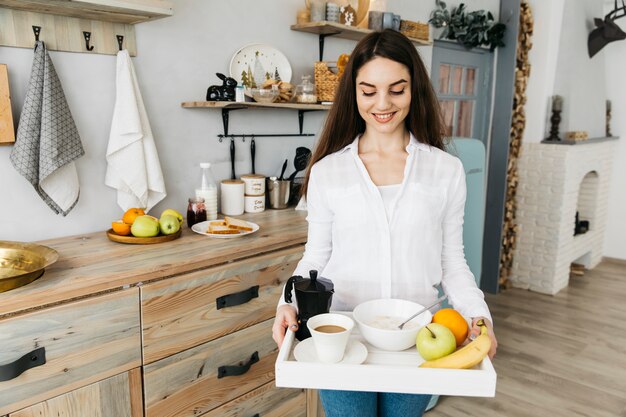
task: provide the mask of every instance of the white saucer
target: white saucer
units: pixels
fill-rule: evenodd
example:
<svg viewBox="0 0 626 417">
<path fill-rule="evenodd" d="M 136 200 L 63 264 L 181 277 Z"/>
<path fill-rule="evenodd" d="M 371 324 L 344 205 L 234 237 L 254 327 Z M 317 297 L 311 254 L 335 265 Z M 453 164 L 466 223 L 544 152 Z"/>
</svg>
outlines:
<svg viewBox="0 0 626 417">
<path fill-rule="evenodd" d="M 363 344 L 357 340 L 349 340 L 343 359 L 337 363 L 348 364 L 361 364 L 366 360 L 368 353 L 367 349 L 364 344 Z M 293 354 L 297 361 L 302 362 L 321 362 L 318 358 L 313 339 L 310 337 L 298 343 L 294 349 Z"/>
</svg>

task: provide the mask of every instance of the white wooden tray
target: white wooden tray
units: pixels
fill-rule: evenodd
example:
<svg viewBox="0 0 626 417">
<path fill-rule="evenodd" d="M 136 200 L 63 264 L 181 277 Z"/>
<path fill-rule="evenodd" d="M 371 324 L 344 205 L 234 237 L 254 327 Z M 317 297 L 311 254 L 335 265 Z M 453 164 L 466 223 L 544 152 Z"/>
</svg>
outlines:
<svg viewBox="0 0 626 417">
<path fill-rule="evenodd" d="M 497 375 L 489 358 L 485 358 L 482 363 L 471 369 L 444 369 L 418 368 L 423 361 L 415 347 L 399 352 L 384 351 L 369 345 L 362 337 L 356 324 L 350 337 L 363 343 L 368 349 L 367 359 L 361 365 L 349 364 L 332 364 L 299 362 L 294 358 L 293 349 L 298 342 L 294 332 L 288 331 L 275 363 L 275 379 L 277 387 L 387 392 L 482 397 L 495 397 Z M 350 312 L 337 312 L 344 314 L 351 316 Z"/>
</svg>

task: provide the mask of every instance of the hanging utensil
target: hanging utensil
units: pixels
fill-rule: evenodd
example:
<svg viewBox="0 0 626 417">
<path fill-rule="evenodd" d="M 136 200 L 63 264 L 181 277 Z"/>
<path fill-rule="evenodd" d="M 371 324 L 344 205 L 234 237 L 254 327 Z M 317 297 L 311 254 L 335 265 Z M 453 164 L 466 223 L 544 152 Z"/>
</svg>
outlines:
<svg viewBox="0 0 626 417">
<path fill-rule="evenodd" d="M 280 177 L 277 179 L 280 181 L 284 180 L 284 174 L 286 170 L 288 162 L 288 159 L 286 159 L 283 164 Z"/>
<path fill-rule="evenodd" d="M 415 314 L 410 317 L 398 326 L 399 329 L 402 330 L 405 324 L 421 314 L 439 304 L 444 301 L 447 297 L 447 295 L 443 295 L 445 296 L 440 297 L 435 303 L 420 310 Z"/>
<path fill-rule="evenodd" d="M 231 138 L 230 150 L 231 166 L 231 179 L 236 179 L 235 168 L 235 145 L 234 138 Z"/>
<path fill-rule="evenodd" d="M 251 149 L 251 160 L 252 170 L 252 174 L 255 174 L 255 154 L 256 148 L 254 136 L 253 136 L 251 140 L 250 151 Z"/>
<path fill-rule="evenodd" d="M 304 147 L 298 147 L 296 150 L 296 154 L 294 160 L 294 165 L 295 171 L 290 175 L 289 180 L 293 182 L 298 172 L 303 171 L 307 166 L 310 160 L 311 156 L 311 152 L 308 148 Z"/>
</svg>

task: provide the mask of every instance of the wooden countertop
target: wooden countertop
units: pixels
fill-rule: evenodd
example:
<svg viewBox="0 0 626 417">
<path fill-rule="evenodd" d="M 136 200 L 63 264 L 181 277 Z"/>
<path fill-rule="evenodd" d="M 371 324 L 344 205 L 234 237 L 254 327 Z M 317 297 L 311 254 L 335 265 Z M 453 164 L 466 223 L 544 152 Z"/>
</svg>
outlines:
<svg viewBox="0 0 626 417">
<path fill-rule="evenodd" d="M 105 231 L 66 237 L 38 242 L 59 251 L 59 260 L 47 270 L 41 278 L 25 286 L 0 294 L 0 317 L 93 294 L 117 289 L 139 283 L 209 267 L 305 243 L 307 234 L 306 211 L 284 210 L 270 210 L 260 213 L 237 216 L 257 223 L 260 227 L 259 231 L 250 235 L 232 239 L 216 239 L 194 233 L 185 226 L 181 238 L 173 241 L 149 245 L 131 245 L 113 242 L 107 239 Z"/>
</svg>

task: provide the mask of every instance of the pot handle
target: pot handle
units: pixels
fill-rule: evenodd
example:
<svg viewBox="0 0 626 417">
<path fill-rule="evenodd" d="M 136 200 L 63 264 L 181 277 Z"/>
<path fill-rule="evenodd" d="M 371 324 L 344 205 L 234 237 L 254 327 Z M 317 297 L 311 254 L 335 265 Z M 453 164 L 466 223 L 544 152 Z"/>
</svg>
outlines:
<svg viewBox="0 0 626 417">
<path fill-rule="evenodd" d="M 40 347 L 24 355 L 20 358 L 13 362 L 0 366 L 0 381 L 7 381 L 17 377 L 27 370 L 36 367 L 40 366 L 46 363 L 45 351 L 45 347 Z"/>
<path fill-rule="evenodd" d="M 285 301 L 288 303 L 293 303 L 292 294 L 293 287 L 295 282 L 302 279 L 302 277 L 300 276 L 291 276 L 287 281 L 285 286 L 284 297 Z"/>
</svg>

